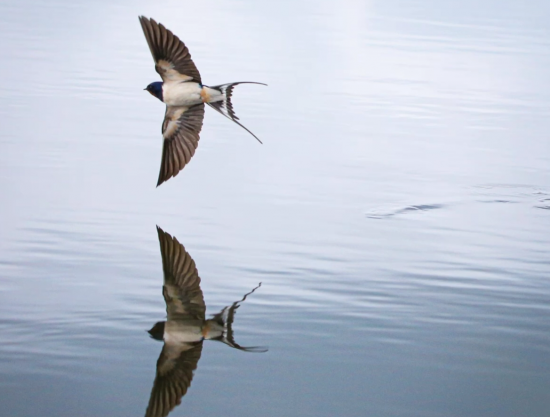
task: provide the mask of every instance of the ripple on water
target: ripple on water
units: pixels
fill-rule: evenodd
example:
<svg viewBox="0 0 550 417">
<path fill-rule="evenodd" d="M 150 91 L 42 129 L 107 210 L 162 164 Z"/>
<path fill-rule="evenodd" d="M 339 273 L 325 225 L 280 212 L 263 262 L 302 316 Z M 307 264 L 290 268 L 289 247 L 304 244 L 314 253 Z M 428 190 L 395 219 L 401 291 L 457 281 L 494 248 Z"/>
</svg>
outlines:
<svg viewBox="0 0 550 417">
<path fill-rule="evenodd" d="M 424 212 L 441 209 L 447 206 L 443 204 L 421 204 L 419 205 L 412 205 L 404 207 L 394 209 L 384 210 L 373 210 L 367 213 L 366 217 L 373 219 L 381 219 L 388 218 L 404 214 L 413 213 Z"/>
</svg>

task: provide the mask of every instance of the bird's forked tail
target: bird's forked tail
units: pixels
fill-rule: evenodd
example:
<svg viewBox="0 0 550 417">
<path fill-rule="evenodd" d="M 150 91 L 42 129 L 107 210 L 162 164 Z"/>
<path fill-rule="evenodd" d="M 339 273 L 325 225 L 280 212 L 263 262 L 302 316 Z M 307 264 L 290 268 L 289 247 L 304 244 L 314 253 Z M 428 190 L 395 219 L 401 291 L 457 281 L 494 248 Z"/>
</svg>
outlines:
<svg viewBox="0 0 550 417">
<path fill-rule="evenodd" d="M 233 87 L 239 84 L 252 84 L 267 85 L 267 84 L 256 82 L 235 82 L 214 86 L 208 86 L 209 89 L 217 90 L 221 93 L 223 98 L 217 100 L 214 96 L 212 101 L 205 101 L 208 105 L 220 113 L 240 126 L 248 132 L 261 143 L 262 143 L 260 139 L 253 133 L 249 129 L 244 126 L 238 121 L 240 119 L 236 116 L 231 100 Z"/>
</svg>

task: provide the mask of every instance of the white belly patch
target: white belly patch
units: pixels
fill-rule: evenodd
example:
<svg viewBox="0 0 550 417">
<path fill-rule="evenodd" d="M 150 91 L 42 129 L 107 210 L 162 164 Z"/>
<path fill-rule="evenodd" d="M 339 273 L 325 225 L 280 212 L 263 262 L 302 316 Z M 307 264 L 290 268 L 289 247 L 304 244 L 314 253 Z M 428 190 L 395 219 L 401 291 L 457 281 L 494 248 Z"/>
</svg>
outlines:
<svg viewBox="0 0 550 417">
<path fill-rule="evenodd" d="M 201 94 L 201 88 L 198 83 L 192 82 L 165 82 L 162 87 L 163 91 L 163 102 L 169 106 L 189 106 L 201 103 L 202 101 Z"/>
</svg>

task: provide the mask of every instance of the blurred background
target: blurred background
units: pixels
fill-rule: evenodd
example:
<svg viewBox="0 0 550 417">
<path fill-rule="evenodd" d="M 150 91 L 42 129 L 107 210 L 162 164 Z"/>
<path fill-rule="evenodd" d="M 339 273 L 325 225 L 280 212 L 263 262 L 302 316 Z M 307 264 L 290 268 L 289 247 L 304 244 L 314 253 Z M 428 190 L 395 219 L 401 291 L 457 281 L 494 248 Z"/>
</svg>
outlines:
<svg viewBox="0 0 550 417">
<path fill-rule="evenodd" d="M 126 1 L 10 0 L 0 3 L 0 194 L 0 414 L 8 416 L 132 416 L 145 414 L 162 345 L 145 332 L 167 315 L 162 293 L 163 275 L 156 224 L 177 238 L 197 263 L 208 314 L 213 314 L 263 283 L 240 307 L 233 326 L 239 344 L 269 346 L 267 353 L 246 353 L 206 340 L 190 389 L 170 415 L 454 417 L 545 417 L 550 409 L 550 81 L 550 3 L 540 0 L 437 1 L 433 0 L 256 1 Z M 261 145 L 242 129 L 208 108 L 195 158 L 177 177 L 155 189 L 160 163 L 164 105 L 142 89 L 159 78 L 137 18 L 139 14 L 157 19 L 186 43 L 206 85 L 237 81 L 263 81 L 270 86 L 243 85 L 235 88 L 233 104 L 242 122 L 265 142 Z"/>
</svg>

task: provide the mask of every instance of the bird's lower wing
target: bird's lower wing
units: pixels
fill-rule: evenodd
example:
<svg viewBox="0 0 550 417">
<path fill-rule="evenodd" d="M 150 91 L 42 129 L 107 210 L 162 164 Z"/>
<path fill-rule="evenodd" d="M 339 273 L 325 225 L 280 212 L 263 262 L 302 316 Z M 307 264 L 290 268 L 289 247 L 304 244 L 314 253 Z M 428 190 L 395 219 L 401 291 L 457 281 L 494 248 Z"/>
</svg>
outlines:
<svg viewBox="0 0 550 417">
<path fill-rule="evenodd" d="M 157 186 L 178 174 L 192 158 L 198 145 L 200 131 L 201 131 L 204 118 L 204 104 L 199 104 L 191 107 L 167 107 L 163 124 L 162 131 L 164 140 L 163 147 L 161 164 Z"/>
<path fill-rule="evenodd" d="M 193 376 L 193 372 L 196 368 L 202 352 L 202 342 L 201 342 L 187 350 L 182 350 L 177 358 L 170 358 L 170 347 L 164 346 L 157 363 L 157 371 L 145 417 L 166 417 L 175 407 L 181 403 L 181 399 L 186 393 L 191 383 Z"/>
</svg>

